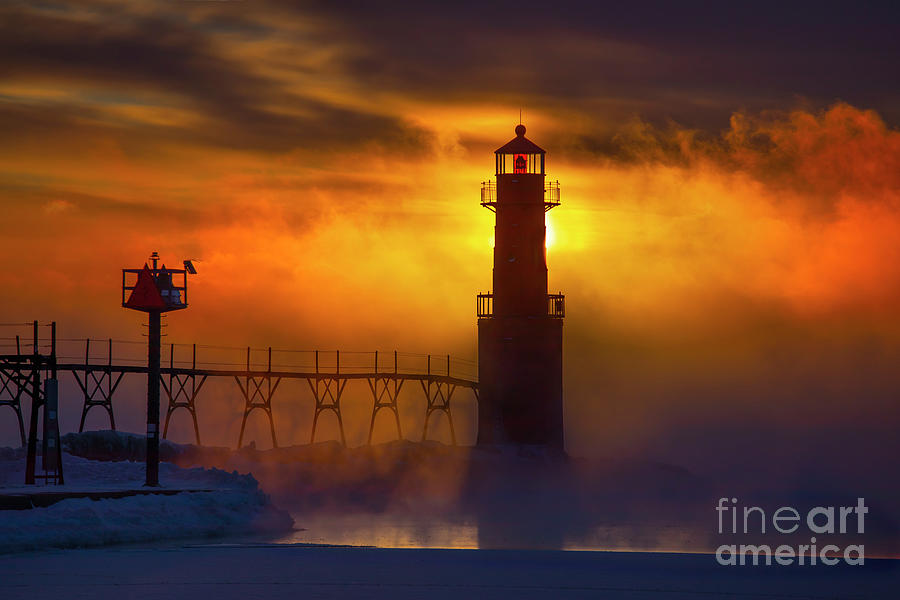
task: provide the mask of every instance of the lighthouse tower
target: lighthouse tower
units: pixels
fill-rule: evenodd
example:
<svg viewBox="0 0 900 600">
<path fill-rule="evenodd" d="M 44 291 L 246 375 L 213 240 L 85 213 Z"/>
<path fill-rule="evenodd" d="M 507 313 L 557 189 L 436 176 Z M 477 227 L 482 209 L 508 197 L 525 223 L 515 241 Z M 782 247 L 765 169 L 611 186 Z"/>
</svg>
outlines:
<svg viewBox="0 0 900 600">
<path fill-rule="evenodd" d="M 496 180 L 482 183 L 482 205 L 496 214 L 492 293 L 477 295 L 479 384 L 478 445 L 510 443 L 542 445 L 564 451 L 562 388 L 562 329 L 564 313 L 564 295 L 548 293 L 545 213 L 559 204 L 559 184 L 545 181 L 545 151 L 525 137 L 526 128 L 520 124 L 515 129 L 516 137 L 495 152 Z"/>
</svg>

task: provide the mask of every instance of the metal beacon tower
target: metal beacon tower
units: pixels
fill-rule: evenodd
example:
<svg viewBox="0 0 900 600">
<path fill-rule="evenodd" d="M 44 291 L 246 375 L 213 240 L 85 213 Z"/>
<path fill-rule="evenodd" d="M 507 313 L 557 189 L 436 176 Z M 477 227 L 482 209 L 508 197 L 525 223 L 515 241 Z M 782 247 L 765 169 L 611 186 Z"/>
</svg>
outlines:
<svg viewBox="0 0 900 600">
<path fill-rule="evenodd" d="M 477 299 L 479 383 L 478 444 L 530 444 L 564 451 L 564 435 L 562 385 L 562 329 L 565 307 L 563 294 L 548 294 L 545 212 L 559 205 L 559 183 L 545 181 L 545 151 L 525 137 L 526 128 L 520 124 L 515 129 L 516 137 L 495 152 L 496 182 L 483 182 L 481 204 L 496 214 L 493 272 L 493 293 L 479 294 Z"/>
</svg>

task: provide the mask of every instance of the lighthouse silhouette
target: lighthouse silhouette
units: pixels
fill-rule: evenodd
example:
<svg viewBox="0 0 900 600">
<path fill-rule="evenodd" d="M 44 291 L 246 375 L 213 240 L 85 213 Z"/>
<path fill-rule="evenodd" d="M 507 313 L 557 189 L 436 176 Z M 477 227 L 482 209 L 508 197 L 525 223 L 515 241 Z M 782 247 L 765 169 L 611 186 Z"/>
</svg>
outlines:
<svg viewBox="0 0 900 600">
<path fill-rule="evenodd" d="M 562 338 L 565 304 L 563 294 L 548 294 L 545 212 L 559 205 L 559 182 L 547 182 L 545 175 L 545 151 L 525 137 L 526 127 L 520 124 L 515 129 L 516 137 L 495 151 L 496 180 L 482 183 L 482 205 L 496 213 L 492 293 L 479 294 L 477 300 L 479 385 L 478 444 L 534 444 L 564 451 L 564 434 L 562 388 Z"/>
</svg>

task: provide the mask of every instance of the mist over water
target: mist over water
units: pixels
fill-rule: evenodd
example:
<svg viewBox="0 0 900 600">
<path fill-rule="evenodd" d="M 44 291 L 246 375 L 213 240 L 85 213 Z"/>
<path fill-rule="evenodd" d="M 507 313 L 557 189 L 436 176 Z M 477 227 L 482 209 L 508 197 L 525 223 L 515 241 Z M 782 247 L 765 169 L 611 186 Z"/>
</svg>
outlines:
<svg viewBox="0 0 900 600">
<path fill-rule="evenodd" d="M 742 506 L 758 505 L 771 515 L 781 505 L 807 510 L 815 506 L 855 506 L 857 498 L 838 485 L 828 489 L 806 481 L 758 483 L 735 476 L 729 480 L 705 478 L 676 465 L 636 460 L 575 459 L 549 455 L 538 448 L 471 448 L 403 441 L 346 449 L 335 441 L 270 450 L 209 448 L 163 444 L 163 458 L 183 466 L 206 466 L 251 473 L 278 506 L 290 512 L 299 530 L 273 540 L 279 543 L 315 543 L 404 547 L 451 547 L 624 550 L 683 552 L 712 552 L 722 543 L 758 543 L 772 541 L 751 531 L 749 536 L 719 535 L 716 507 L 721 497 L 738 497 Z M 863 494 L 870 509 L 864 536 L 842 536 L 841 543 L 865 543 L 869 556 L 896 556 L 898 531 L 889 499 L 898 498 L 894 482 L 878 488 L 867 488 Z M 67 436 L 63 443 L 74 453 L 100 459 L 141 459 L 141 438 L 101 432 Z M 806 543 L 801 533 L 785 537 L 785 543 Z"/>
</svg>

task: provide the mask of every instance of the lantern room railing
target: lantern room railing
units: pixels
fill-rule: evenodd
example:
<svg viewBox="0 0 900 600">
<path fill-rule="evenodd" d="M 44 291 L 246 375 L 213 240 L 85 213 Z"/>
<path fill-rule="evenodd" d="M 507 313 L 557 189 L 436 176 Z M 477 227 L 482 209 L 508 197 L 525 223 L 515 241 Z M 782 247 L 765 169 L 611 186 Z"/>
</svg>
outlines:
<svg viewBox="0 0 900 600">
<path fill-rule="evenodd" d="M 553 208 L 560 205 L 560 186 L 558 181 L 545 182 L 543 197 L 544 211 L 548 211 Z M 498 195 L 495 181 L 486 181 L 482 182 L 481 193 L 481 206 L 485 207 L 495 212 L 498 201 Z"/>
<path fill-rule="evenodd" d="M 548 294 L 547 299 L 548 303 L 546 316 L 553 318 L 565 318 L 565 296 L 561 293 L 556 294 Z M 490 318 L 494 316 L 493 309 L 493 293 L 483 293 L 477 295 L 476 312 L 478 318 Z"/>
</svg>

